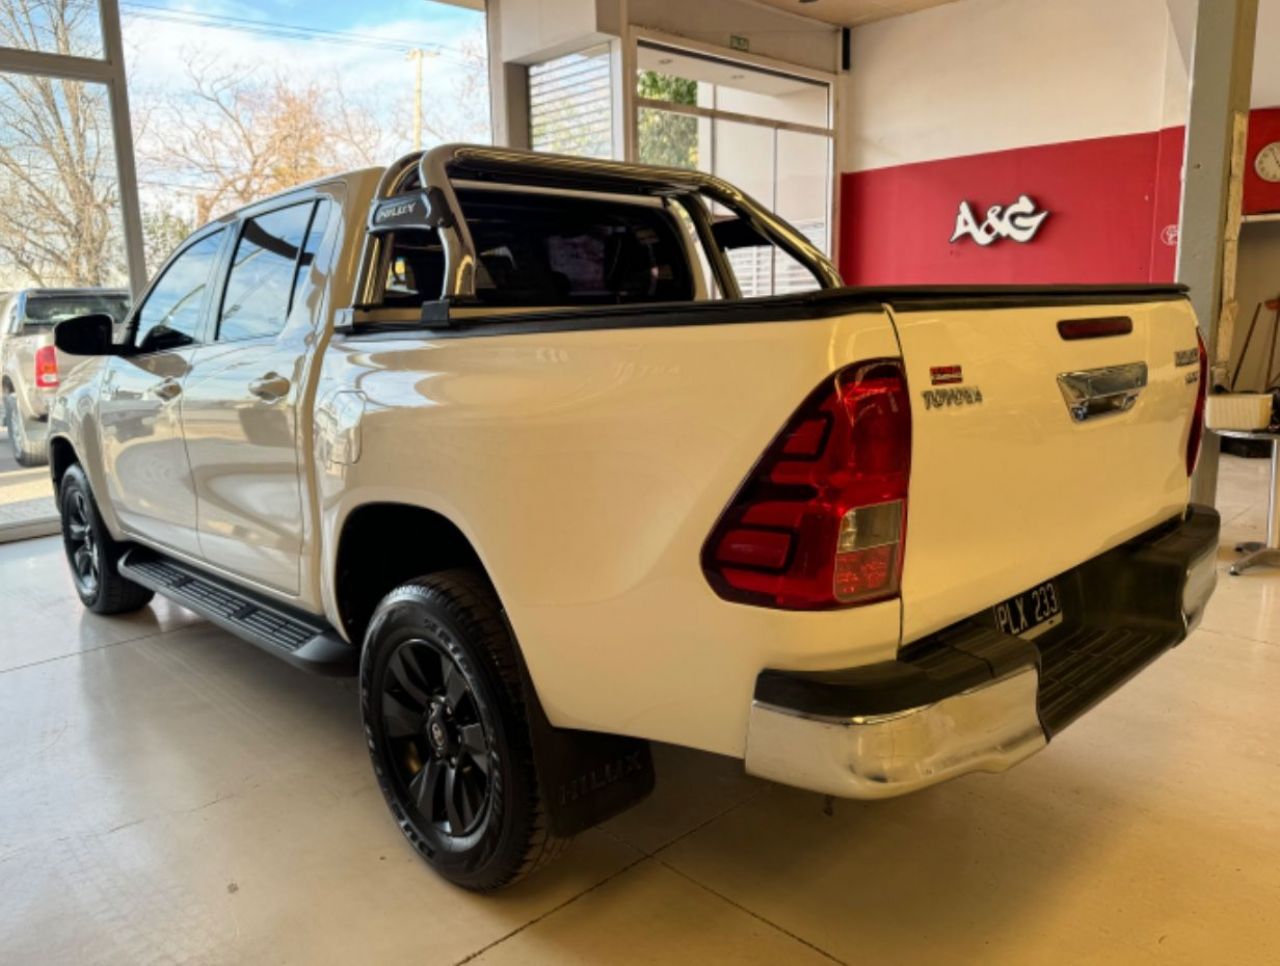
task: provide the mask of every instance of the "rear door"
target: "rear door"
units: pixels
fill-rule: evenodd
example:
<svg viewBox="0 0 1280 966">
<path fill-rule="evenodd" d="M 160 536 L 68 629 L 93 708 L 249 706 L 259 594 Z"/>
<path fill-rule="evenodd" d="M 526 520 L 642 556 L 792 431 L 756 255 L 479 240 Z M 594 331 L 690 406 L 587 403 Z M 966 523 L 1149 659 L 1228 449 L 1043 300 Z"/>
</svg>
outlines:
<svg viewBox="0 0 1280 966">
<path fill-rule="evenodd" d="M 908 642 L 1016 595 L 1182 512 L 1188 497 L 1186 449 L 1199 375 L 1195 321 L 1189 303 L 1180 299 L 1120 305 L 969 303 L 914 308 L 905 303 L 894 311 L 912 398 L 913 444 L 903 588 L 904 640 Z M 1077 391 L 1092 386 L 1095 401 L 1082 404 Z"/>
<path fill-rule="evenodd" d="M 103 462 L 109 497 L 122 523 L 135 534 L 191 555 L 199 552 L 195 524 L 195 496 L 181 428 L 180 401 L 195 350 L 204 336 L 212 282 L 226 232 L 220 227 L 197 238 L 170 261 L 139 306 L 134 316 L 136 355 L 111 357 L 106 363 L 100 390 L 99 420 Z"/>
<path fill-rule="evenodd" d="M 306 363 L 318 332 L 311 321 L 320 316 L 323 282 L 313 278 L 313 261 L 330 219 L 333 202 L 308 196 L 245 217 L 240 225 L 211 341 L 196 352 L 185 387 L 182 414 L 196 497 L 201 554 L 210 564 L 287 594 L 297 593 L 305 528 L 300 473 L 299 404 L 304 395 Z"/>
</svg>

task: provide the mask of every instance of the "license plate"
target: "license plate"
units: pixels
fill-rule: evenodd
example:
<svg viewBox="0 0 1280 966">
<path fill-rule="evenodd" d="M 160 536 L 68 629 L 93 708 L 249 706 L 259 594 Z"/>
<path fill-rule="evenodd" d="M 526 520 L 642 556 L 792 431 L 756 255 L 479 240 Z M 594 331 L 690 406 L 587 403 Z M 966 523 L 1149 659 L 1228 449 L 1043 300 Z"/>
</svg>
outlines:
<svg viewBox="0 0 1280 966">
<path fill-rule="evenodd" d="M 1007 634 L 1030 641 L 1063 622 L 1060 597 L 1054 582 L 1050 581 L 1041 584 L 994 607 L 993 611 L 997 628 Z"/>
</svg>

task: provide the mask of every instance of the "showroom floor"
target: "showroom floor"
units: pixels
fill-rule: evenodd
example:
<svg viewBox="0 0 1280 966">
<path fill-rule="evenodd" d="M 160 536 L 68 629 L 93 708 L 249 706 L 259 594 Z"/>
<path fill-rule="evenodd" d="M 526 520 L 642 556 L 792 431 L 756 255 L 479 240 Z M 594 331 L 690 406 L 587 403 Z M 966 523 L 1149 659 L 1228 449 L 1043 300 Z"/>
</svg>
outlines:
<svg viewBox="0 0 1280 966">
<path fill-rule="evenodd" d="M 1280 951 L 1280 571 L 1223 577 L 1202 629 L 1035 758 L 1005 776 L 975 776 L 895 802 L 837 802 L 744 778 L 733 761 L 671 748 L 658 748 L 659 788 L 644 806 L 580 838 L 560 863 L 503 894 L 486 898 L 458 891 L 430 874 L 401 839 L 373 785 L 361 738 L 352 681 L 308 677 L 164 602 L 128 619 L 98 619 L 82 612 L 71 590 L 57 541 L 51 538 L 0 546 L 0 960 L 5 963 L 314 962 L 686 962 L 1275 963 Z M 1266 462 L 1223 459 L 1224 563 L 1231 543 L 1260 533 L 1265 512 Z"/>
</svg>

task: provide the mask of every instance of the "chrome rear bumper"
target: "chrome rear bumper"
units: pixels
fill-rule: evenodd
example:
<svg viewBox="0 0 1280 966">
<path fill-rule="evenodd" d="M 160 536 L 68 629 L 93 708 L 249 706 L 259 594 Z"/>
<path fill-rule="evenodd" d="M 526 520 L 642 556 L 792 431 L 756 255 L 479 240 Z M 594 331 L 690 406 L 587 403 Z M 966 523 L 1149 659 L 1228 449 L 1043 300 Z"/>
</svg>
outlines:
<svg viewBox="0 0 1280 966">
<path fill-rule="evenodd" d="M 859 799 L 880 799 L 908 793 L 973 771 L 1001 772 L 1045 747 L 1052 736 L 1186 636 L 1198 622 L 1216 581 L 1217 513 L 1194 507 L 1181 522 L 1159 528 L 1056 579 L 1069 596 L 1069 621 L 1031 643 L 999 632 L 983 614 L 909 647 L 901 659 L 861 668 L 823 672 L 762 672 L 748 718 L 745 769 L 752 775 L 828 794 Z"/>
<path fill-rule="evenodd" d="M 746 768 L 750 774 L 787 784 L 842 797 L 869 799 L 892 797 L 974 771 L 1000 772 L 1028 757 L 1048 744 L 1036 712 L 1037 671 L 1029 666 L 1000 679 L 927 705 L 892 713 L 841 718 L 804 716 L 792 710 L 754 701 L 749 716 Z"/>
</svg>

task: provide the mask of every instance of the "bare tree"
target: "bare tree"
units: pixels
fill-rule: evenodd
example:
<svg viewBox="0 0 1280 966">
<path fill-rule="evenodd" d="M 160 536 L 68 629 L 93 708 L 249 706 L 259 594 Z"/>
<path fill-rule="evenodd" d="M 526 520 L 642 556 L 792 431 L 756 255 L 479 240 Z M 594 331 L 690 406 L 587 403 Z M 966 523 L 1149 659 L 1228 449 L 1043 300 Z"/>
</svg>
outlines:
<svg viewBox="0 0 1280 966">
<path fill-rule="evenodd" d="M 0 253 L 22 280 L 38 284 L 101 285 L 121 281 L 125 267 L 118 215 L 119 199 L 105 88 L 82 82 L 0 72 Z M 96 5 L 81 0 L 0 0 L 0 45 L 65 54 L 83 54 L 96 26 Z"/>
<path fill-rule="evenodd" d="M 239 65 L 217 67 L 212 59 L 191 55 L 186 64 L 188 85 L 161 94 L 148 119 L 149 136 L 138 140 L 148 172 L 166 172 L 196 186 L 196 223 L 230 208 L 343 169 L 376 163 L 381 137 L 373 114 L 352 103 L 339 83 L 293 82 L 280 75 L 267 76 Z"/>
</svg>

